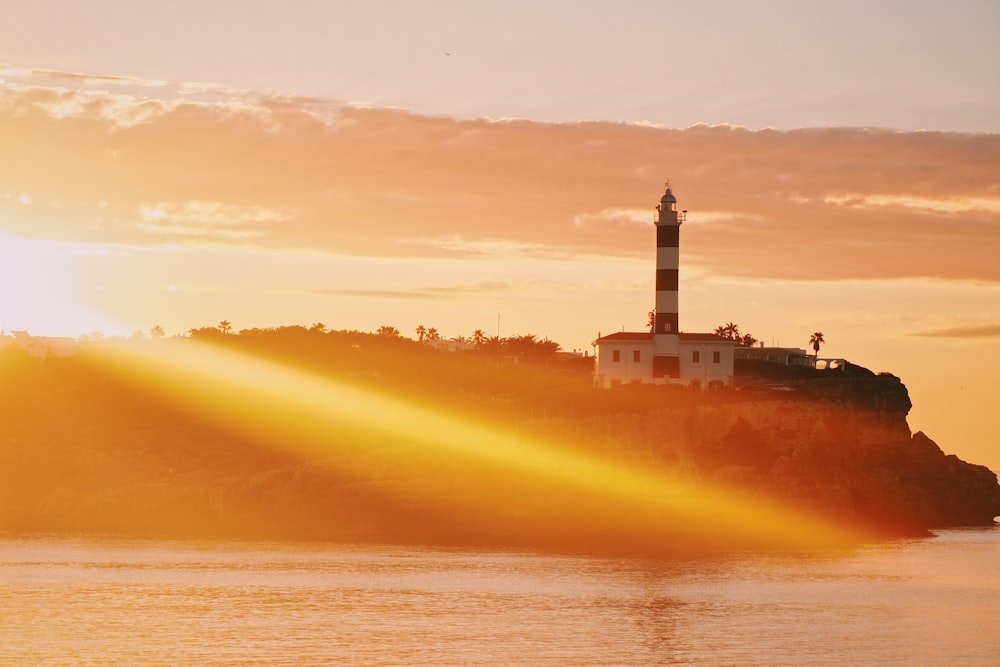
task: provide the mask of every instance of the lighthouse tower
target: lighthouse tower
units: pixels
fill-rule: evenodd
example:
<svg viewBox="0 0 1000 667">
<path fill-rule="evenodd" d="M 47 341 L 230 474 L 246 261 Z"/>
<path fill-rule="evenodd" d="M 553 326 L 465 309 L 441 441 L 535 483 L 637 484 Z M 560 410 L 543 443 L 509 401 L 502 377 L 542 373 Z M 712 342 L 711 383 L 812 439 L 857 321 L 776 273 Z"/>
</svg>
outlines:
<svg viewBox="0 0 1000 667">
<path fill-rule="evenodd" d="M 679 213 L 676 209 L 677 200 L 671 191 L 668 181 L 665 192 L 656 208 L 656 247 L 655 314 L 653 336 L 653 356 L 652 373 L 654 382 L 666 382 L 677 381 L 680 377 L 680 343 L 678 323 L 679 228 L 686 212 Z"/>
<path fill-rule="evenodd" d="M 713 333 L 680 332 L 678 321 L 679 230 L 686 217 L 686 211 L 678 211 L 676 199 L 668 183 L 657 207 L 655 219 L 656 245 L 655 314 L 652 331 L 631 332 L 621 331 L 598 337 L 594 343 L 597 356 L 595 382 L 602 387 L 612 387 L 626 383 L 643 382 L 662 384 L 682 384 L 701 387 L 734 385 L 734 343 Z"/>
</svg>

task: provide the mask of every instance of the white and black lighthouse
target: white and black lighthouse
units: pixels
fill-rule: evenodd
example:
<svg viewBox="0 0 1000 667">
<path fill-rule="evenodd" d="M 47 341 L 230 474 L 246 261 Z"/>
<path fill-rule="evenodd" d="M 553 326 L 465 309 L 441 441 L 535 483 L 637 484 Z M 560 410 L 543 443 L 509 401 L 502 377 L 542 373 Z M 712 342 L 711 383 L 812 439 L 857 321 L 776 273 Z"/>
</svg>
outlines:
<svg viewBox="0 0 1000 667">
<path fill-rule="evenodd" d="M 655 312 L 653 335 L 653 348 L 652 373 L 654 382 L 675 381 L 680 378 L 680 344 L 678 314 L 679 252 L 679 229 L 685 215 L 676 210 L 677 201 L 667 182 L 665 192 L 656 208 L 656 241 Z"/>
<path fill-rule="evenodd" d="M 622 331 L 598 337 L 595 343 L 597 358 L 595 381 L 602 388 L 626 383 L 678 384 L 703 387 L 732 385 L 734 376 L 734 343 L 713 333 L 681 332 L 679 328 L 679 232 L 687 212 L 677 210 L 677 201 L 668 184 L 656 208 L 655 221 L 656 239 L 655 293 L 655 315 L 651 331 Z"/>
</svg>

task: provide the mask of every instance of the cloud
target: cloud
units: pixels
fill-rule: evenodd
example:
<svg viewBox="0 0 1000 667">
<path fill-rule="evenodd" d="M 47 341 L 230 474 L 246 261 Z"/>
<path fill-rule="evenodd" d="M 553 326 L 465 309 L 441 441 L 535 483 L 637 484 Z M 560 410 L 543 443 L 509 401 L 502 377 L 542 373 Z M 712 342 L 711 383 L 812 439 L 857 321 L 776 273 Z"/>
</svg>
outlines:
<svg viewBox="0 0 1000 667">
<path fill-rule="evenodd" d="M 1000 157 L 1000 135 L 834 128 L 785 131 L 702 126 L 679 129 L 597 122 L 549 124 L 518 120 L 465 120 L 421 116 L 396 109 L 356 108 L 330 100 L 263 95 L 194 84 L 153 85 L 125 78 L 44 72 L 0 88 L 0 133 L 6 141 L 0 176 L 9 192 L 31 192 L 32 207 L 0 198 L 0 221 L 13 234 L 62 240 L 147 245 L 211 242 L 276 249 L 313 249 L 347 255 L 389 257 L 475 257 L 491 255 L 572 259 L 590 255 L 629 257 L 653 252 L 652 212 L 667 177 L 689 218 L 682 228 L 681 252 L 687 267 L 726 276 L 810 280 L 922 277 L 1000 282 L 1000 185 L 995 176 Z M 146 219 L 135 212 L 163 205 L 163 219 Z M 196 210 L 209 201 L 215 212 Z"/>
<path fill-rule="evenodd" d="M 604 209 L 594 213 L 582 213 L 574 217 L 574 222 L 577 227 L 603 226 L 617 228 L 628 228 L 634 225 L 647 225 L 654 220 L 651 211 L 643 209 Z"/>
<path fill-rule="evenodd" d="M 263 207 L 253 206 L 243 207 L 225 203 L 195 200 L 186 202 L 162 202 L 155 204 L 144 204 L 140 206 L 138 228 L 145 231 L 168 237 L 173 241 L 185 237 L 199 237 L 226 240 L 247 240 L 263 236 L 264 232 L 251 229 L 233 229 L 233 227 L 243 227 L 266 226 L 271 223 L 286 220 L 289 214 Z"/>
<path fill-rule="evenodd" d="M 41 68 L 31 68 L 0 64 L 0 73 L 6 77 L 24 81 L 49 81 L 70 84 L 97 84 L 136 85 L 146 87 L 154 87 L 168 85 L 163 81 L 142 79 L 134 77 L 107 75 L 98 75 Z"/>
<path fill-rule="evenodd" d="M 415 299 L 440 300 L 463 295 L 523 289 L 531 286 L 530 281 L 482 281 L 474 283 L 469 283 L 441 286 L 433 286 L 419 287 L 406 290 L 360 289 L 342 289 L 338 288 L 313 290 L 312 293 L 330 296 L 338 296 L 372 298 Z"/>
<path fill-rule="evenodd" d="M 405 243 L 423 247 L 432 251 L 439 250 L 441 254 L 453 257 L 477 258 L 492 257 L 525 257 L 567 260 L 579 257 L 578 249 L 555 244 L 527 243 L 501 238 L 490 238 L 470 239 L 456 236 L 433 238 L 416 238 L 406 239 Z"/>
<path fill-rule="evenodd" d="M 860 208 L 881 208 L 904 207 L 912 210 L 933 213 L 973 213 L 977 212 L 994 213 L 1000 213 L 1000 197 L 995 198 L 975 197 L 935 199 L 927 197 L 915 196 L 888 196 L 853 194 L 834 197 L 827 197 L 826 202 Z"/>
<path fill-rule="evenodd" d="M 441 298 L 440 296 L 432 293 L 423 292 L 419 290 L 389 290 L 367 289 L 322 289 L 312 290 L 312 293 L 321 295 L 332 296 L 370 298 L 409 299 L 420 299 L 435 300 Z"/>
<path fill-rule="evenodd" d="M 914 333 L 915 336 L 938 338 L 974 339 L 993 338 L 1000 338 L 1000 324 L 988 324 L 984 325 L 975 325 L 938 329 Z"/>
</svg>

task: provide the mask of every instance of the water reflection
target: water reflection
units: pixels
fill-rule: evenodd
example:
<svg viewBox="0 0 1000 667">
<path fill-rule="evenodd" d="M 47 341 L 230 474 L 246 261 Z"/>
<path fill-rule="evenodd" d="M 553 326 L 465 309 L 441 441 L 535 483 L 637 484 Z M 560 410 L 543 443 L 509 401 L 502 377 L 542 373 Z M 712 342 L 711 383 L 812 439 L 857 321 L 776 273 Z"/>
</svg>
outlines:
<svg viewBox="0 0 1000 667">
<path fill-rule="evenodd" d="M 337 664 L 356 665 L 471 665 L 832 664 L 855 663 L 991 664 L 1000 649 L 991 621 L 1000 611 L 1000 533 L 995 529 L 944 532 L 936 538 L 869 545 L 852 552 L 805 557 L 755 554 L 722 558 L 673 560 L 605 559 L 559 555 L 356 546 L 19 539 L 0 540 L 0 665 L 126 664 L 135 665 Z"/>
</svg>

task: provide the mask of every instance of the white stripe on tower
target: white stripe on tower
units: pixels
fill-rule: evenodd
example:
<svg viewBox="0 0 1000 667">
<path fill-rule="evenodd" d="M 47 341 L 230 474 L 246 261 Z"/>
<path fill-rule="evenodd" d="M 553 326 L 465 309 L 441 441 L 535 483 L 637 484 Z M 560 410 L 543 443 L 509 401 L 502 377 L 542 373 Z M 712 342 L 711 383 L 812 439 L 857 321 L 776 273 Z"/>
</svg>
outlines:
<svg viewBox="0 0 1000 667">
<path fill-rule="evenodd" d="M 653 341 L 654 346 L 653 375 L 655 381 L 667 381 L 680 379 L 680 369 L 678 313 L 679 227 L 682 221 L 676 209 L 677 202 L 667 182 L 666 191 L 657 207 L 656 234 L 657 241 L 656 264 L 656 290 Z"/>
</svg>

